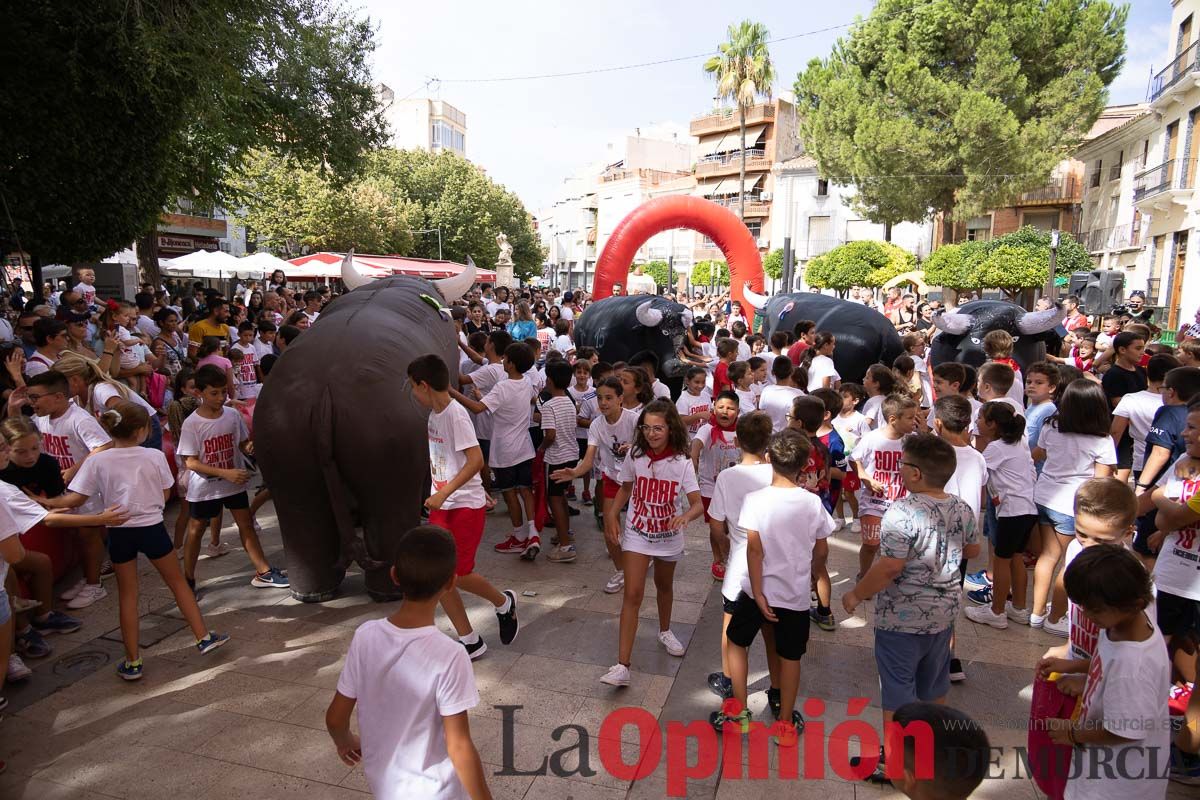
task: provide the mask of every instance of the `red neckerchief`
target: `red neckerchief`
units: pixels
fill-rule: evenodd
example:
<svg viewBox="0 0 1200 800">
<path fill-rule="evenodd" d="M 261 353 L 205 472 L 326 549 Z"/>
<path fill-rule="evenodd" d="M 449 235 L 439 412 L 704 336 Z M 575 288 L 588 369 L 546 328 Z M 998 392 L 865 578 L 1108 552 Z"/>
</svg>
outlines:
<svg viewBox="0 0 1200 800">
<path fill-rule="evenodd" d="M 997 358 L 992 360 L 995 363 L 1007 365 L 1016 372 L 1020 371 L 1020 366 L 1013 358 Z"/>
<path fill-rule="evenodd" d="M 703 334 L 698 337 L 698 342 L 703 343 L 708 343 L 710 340 L 708 336 Z"/>
<path fill-rule="evenodd" d="M 1087 372 L 1091 371 L 1093 364 L 1093 359 L 1081 359 L 1077 353 L 1072 355 L 1075 367 L 1083 372 Z"/>
<path fill-rule="evenodd" d="M 670 447 L 666 447 L 662 452 L 657 454 L 650 450 L 646 451 L 645 455 L 651 463 L 674 457 L 676 454 Z"/>
<path fill-rule="evenodd" d="M 730 426 L 722 426 L 718 421 L 717 417 L 714 413 L 710 415 L 709 425 L 711 426 L 710 437 L 710 444 L 715 444 L 720 442 L 724 444 L 728 443 L 724 436 L 724 432 L 734 432 L 736 429 L 736 420 Z"/>
</svg>

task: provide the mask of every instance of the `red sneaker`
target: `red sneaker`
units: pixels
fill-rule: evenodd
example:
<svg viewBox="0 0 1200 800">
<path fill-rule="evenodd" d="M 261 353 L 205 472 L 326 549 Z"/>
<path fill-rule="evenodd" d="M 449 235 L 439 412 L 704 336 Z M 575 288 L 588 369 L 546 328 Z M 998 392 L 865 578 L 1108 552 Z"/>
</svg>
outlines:
<svg viewBox="0 0 1200 800">
<path fill-rule="evenodd" d="M 1023 552 L 1021 555 L 1025 569 L 1034 569 L 1037 563 L 1038 557 L 1027 552 Z"/>
<path fill-rule="evenodd" d="M 495 552 L 510 554 L 522 554 L 526 548 L 527 541 L 522 539 L 518 539 L 511 534 L 504 542 L 499 543 L 494 546 Z"/>
<path fill-rule="evenodd" d="M 711 569 L 712 578 L 716 581 L 723 581 L 726 573 L 726 567 L 724 563 L 720 562 L 713 562 Z"/>
<path fill-rule="evenodd" d="M 529 561 L 533 561 L 540 552 L 540 537 L 534 534 L 525 541 L 521 543 L 522 547 L 521 554 L 521 559 Z"/>
<path fill-rule="evenodd" d="M 591 504 L 593 499 L 590 491 L 585 490 L 582 494 L 581 499 L 582 504 L 587 505 Z"/>
</svg>

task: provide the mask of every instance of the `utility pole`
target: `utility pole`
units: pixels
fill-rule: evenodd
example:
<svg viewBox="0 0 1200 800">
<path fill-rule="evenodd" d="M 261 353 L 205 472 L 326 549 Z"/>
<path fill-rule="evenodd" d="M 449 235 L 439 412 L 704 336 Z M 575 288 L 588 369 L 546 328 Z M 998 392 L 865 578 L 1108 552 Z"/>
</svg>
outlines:
<svg viewBox="0 0 1200 800">
<path fill-rule="evenodd" d="M 433 229 L 420 229 L 412 231 L 415 233 L 427 234 L 428 233 L 436 233 L 438 241 L 438 260 L 443 260 L 442 239 L 440 227 Z"/>
<path fill-rule="evenodd" d="M 1057 228 L 1050 232 L 1049 271 L 1047 282 L 1043 290 L 1043 296 L 1048 298 L 1053 302 L 1057 302 L 1056 265 L 1056 257 L 1060 239 L 1060 232 Z"/>
</svg>

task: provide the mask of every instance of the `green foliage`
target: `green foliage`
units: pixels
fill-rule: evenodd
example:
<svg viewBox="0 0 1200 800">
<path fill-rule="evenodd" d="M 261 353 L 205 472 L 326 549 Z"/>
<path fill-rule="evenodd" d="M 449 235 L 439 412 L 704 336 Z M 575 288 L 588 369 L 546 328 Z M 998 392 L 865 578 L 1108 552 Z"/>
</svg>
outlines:
<svg viewBox="0 0 1200 800">
<path fill-rule="evenodd" d="M 853 203 L 875 222 L 921 221 L 935 211 L 951 211 L 961 219 L 1011 202 L 1017 194 L 1044 183 L 1055 165 L 1075 149 L 1105 106 L 1108 87 L 1124 65 L 1127 6 L 1099 0 L 879 0 L 868 17 L 835 46 L 830 58 L 812 60 L 795 83 L 802 136 L 823 174 L 858 188 Z"/>
<path fill-rule="evenodd" d="M 353 247 L 356 251 L 438 258 L 438 241 L 436 233 L 414 234 L 415 230 L 441 228 L 443 258 L 464 264 L 470 255 L 480 267 L 491 268 L 500 253 L 494 237 L 504 231 L 513 249 L 514 273 L 524 281 L 540 274 L 544 254 L 533 229 L 531 218 L 516 196 L 491 181 L 479 168 L 455 153 L 382 149 L 369 153 L 359 177 L 344 177 L 296 166 L 291 160 L 260 152 L 249 158 L 231 181 L 244 200 L 239 220 L 281 256 L 297 256 L 302 248 L 343 251 Z"/>
<path fill-rule="evenodd" d="M 784 251 L 780 248 L 769 252 L 763 259 L 762 264 L 763 270 L 765 275 L 773 280 L 778 280 L 782 277 L 784 262 Z"/>
<path fill-rule="evenodd" d="M 692 270 L 690 279 L 691 285 L 696 287 L 711 286 L 715 269 L 718 286 L 730 286 L 730 274 L 726 262 L 718 260 L 705 260 L 695 264 Z"/>
<path fill-rule="evenodd" d="M 769 32 L 762 24 L 745 20 L 737 24 L 729 24 L 727 31 L 728 39 L 718 45 L 718 53 L 707 60 L 702 68 L 716 80 L 718 96 L 723 99 L 735 102 L 743 109 L 752 106 L 760 95 L 770 96 L 775 74 L 767 45 L 770 38 Z"/>
<path fill-rule="evenodd" d="M 667 261 L 660 260 L 656 260 L 640 265 L 635 264 L 630 266 L 629 273 L 633 273 L 639 265 L 642 267 L 644 275 L 652 277 L 657 285 L 661 287 L 668 286 L 669 282 L 669 265 Z"/>
<path fill-rule="evenodd" d="M 125 0 L 96 0 L 86 4 L 31 0 L 6 4 L 0 22 L 8 40 L 5 80 L 0 81 L 0 107 L 21 110 L 21 124 L 6 126 L 0 141 L 0 182 L 24 248 L 46 260 L 70 262 L 105 257 L 153 229 L 160 214 L 185 195 L 197 206 L 237 206 L 230 182 L 245 156 L 257 147 L 288 154 L 304 165 L 325 165 L 336 174 L 350 174 L 359 166 L 365 149 L 382 142 L 384 129 L 368 70 L 375 44 L 371 23 L 355 19 L 335 0 L 191 0 L 185 3 L 130 3 Z"/>
<path fill-rule="evenodd" d="M 1050 233 L 1026 226 L 1018 231 L 988 242 L 977 241 L 942 246 L 933 252 L 924 264 L 924 276 L 927 284 L 960 290 L 990 288 L 1016 289 L 1041 287 L 1046 283 L 1049 269 Z M 1092 263 L 1084 247 L 1068 234 L 1063 233 L 1060 238 L 1056 261 L 1056 275 L 1063 276 L 1082 269 L 1090 270 Z"/>
<path fill-rule="evenodd" d="M 895 276 L 916 269 L 916 260 L 913 255 L 890 243 L 874 241 L 857 241 L 843 244 L 808 262 L 804 275 L 807 285 L 844 291 L 855 286 L 878 286 Z"/>
</svg>

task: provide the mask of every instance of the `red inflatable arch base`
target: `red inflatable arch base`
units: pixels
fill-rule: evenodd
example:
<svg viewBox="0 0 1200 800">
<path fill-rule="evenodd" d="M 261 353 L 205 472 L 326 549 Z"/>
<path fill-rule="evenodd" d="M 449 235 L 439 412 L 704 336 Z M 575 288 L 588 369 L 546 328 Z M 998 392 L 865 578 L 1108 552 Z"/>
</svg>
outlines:
<svg viewBox="0 0 1200 800">
<path fill-rule="evenodd" d="M 668 196 L 652 200 L 636 208 L 619 223 L 608 240 L 597 262 L 592 297 L 598 300 L 611 296 L 614 283 L 624 283 L 637 252 L 652 236 L 669 229 L 686 228 L 704 234 L 714 242 L 724 255 L 730 271 L 732 300 L 741 304 L 743 311 L 750 312 L 751 307 L 743 298 L 743 288 L 748 282 L 753 291 L 763 293 L 764 277 L 761 257 L 755 240 L 741 220 L 729 210 L 708 200 L 691 196 Z"/>
</svg>

